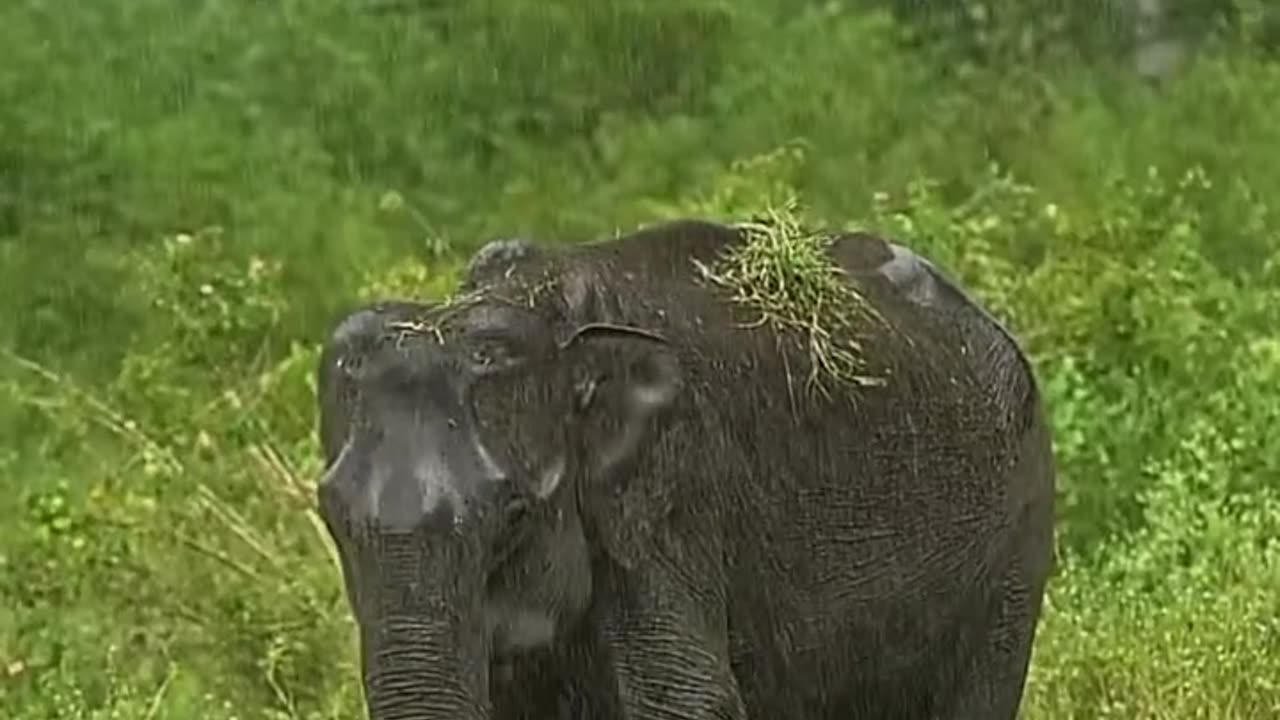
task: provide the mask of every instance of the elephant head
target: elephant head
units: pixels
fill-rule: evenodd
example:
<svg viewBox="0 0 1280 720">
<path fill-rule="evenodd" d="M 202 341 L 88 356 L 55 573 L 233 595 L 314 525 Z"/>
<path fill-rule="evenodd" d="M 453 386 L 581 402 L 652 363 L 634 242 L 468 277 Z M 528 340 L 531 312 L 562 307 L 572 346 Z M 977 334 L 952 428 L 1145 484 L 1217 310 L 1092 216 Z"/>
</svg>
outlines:
<svg viewBox="0 0 1280 720">
<path fill-rule="evenodd" d="M 583 509 L 595 481 L 612 476 L 642 451 L 656 412 L 672 404 L 680 378 L 672 348 L 655 335 L 620 326 L 567 323 L 560 314 L 494 300 L 451 307 L 400 303 L 369 306 L 347 316 L 334 331 L 321 356 L 318 371 L 321 441 L 327 466 L 318 490 L 319 510 L 338 549 L 347 597 L 360 630 L 361 664 L 367 704 L 372 720 L 419 718 L 486 718 L 491 713 L 490 665 L 525 649 L 545 645 L 581 617 L 591 597 L 590 520 Z"/>
</svg>

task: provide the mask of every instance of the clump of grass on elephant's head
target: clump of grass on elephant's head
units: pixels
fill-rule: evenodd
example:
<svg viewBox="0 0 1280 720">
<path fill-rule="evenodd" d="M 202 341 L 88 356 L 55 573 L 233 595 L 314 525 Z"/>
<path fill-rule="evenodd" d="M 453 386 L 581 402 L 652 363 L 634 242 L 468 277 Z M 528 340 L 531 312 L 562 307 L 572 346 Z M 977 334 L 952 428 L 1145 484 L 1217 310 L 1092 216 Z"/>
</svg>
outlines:
<svg viewBox="0 0 1280 720">
<path fill-rule="evenodd" d="M 848 279 L 827 250 L 835 236 L 807 228 L 801 220 L 796 201 L 791 198 L 778 207 L 769 207 L 749 220 L 735 225 L 745 233 L 745 242 L 731 248 L 711 265 L 695 261 L 696 268 L 704 278 L 731 291 L 733 300 L 761 314 L 754 326 L 769 324 L 780 332 L 799 331 L 807 342 L 811 367 L 809 382 L 824 394 L 828 391 L 821 376 L 843 383 L 858 386 L 882 385 L 884 379 L 869 375 L 858 333 L 860 321 L 885 322 L 882 316 Z"/>
</svg>

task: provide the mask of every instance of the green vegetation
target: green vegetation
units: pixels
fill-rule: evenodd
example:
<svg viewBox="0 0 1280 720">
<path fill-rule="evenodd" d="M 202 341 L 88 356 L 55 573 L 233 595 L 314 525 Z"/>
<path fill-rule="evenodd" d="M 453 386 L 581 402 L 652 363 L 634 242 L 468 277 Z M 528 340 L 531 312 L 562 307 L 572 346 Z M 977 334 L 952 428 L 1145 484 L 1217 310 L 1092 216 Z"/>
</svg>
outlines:
<svg viewBox="0 0 1280 720">
<path fill-rule="evenodd" d="M 754 326 L 767 325 L 779 333 L 799 332 L 807 344 L 811 368 L 809 384 L 827 394 L 829 381 L 857 386 L 880 384 L 884 379 L 867 375 L 859 337 L 865 329 L 860 323 L 882 319 L 877 311 L 844 276 L 827 251 L 834 236 L 811 229 L 796 208 L 797 202 L 793 196 L 779 207 L 766 207 L 749 221 L 734 223 L 744 234 L 744 242 L 727 250 L 710 265 L 694 261 L 699 275 L 730 292 L 730 300 L 760 313 Z"/>
<path fill-rule="evenodd" d="M 346 307 L 373 296 L 445 297 L 469 251 L 497 235 L 573 242 L 688 213 L 735 220 L 792 195 L 829 223 L 873 227 L 911 244 L 957 275 L 1025 340 L 1053 413 L 1060 473 L 1060 555 L 1033 664 L 1026 718 L 1160 720 L 1280 717 L 1280 386 L 1280 69 L 1276 13 L 1255 0 L 1187 3 L 1205 18 L 1193 62 L 1157 85 L 1134 75 L 1122 16 L 1064 3 L 965 0 L 962 14 L 914 16 L 915 2 L 783 3 L 777 0 L 606 0 L 583 6 L 537 0 L 405 4 L 396 12 L 356 0 L 262 3 L 139 1 L 66 4 L 17 0 L 0 5 L 0 552 L 0 716 L 8 718 L 353 718 L 362 713 L 351 622 L 327 541 L 310 506 L 317 462 L 312 370 L 326 327 Z"/>
</svg>

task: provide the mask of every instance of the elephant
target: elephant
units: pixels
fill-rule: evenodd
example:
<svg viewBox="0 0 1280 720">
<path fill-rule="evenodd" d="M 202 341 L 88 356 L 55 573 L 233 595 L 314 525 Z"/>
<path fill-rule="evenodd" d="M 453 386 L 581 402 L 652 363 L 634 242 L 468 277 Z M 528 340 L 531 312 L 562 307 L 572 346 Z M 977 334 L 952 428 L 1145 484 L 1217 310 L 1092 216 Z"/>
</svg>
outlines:
<svg viewBox="0 0 1280 720">
<path fill-rule="evenodd" d="M 806 380 L 816 363 L 802 331 L 758 321 L 759 313 L 698 272 L 748 240 L 744 226 L 699 219 L 661 221 L 606 239 L 546 247 L 520 238 L 492 243 L 472 257 L 457 295 L 446 303 L 387 299 L 356 306 L 333 325 L 317 364 L 318 430 L 325 468 L 317 486 L 317 507 L 338 550 L 346 596 L 357 624 L 365 701 L 372 720 L 558 718 L 1011 720 L 1017 716 L 1053 559 L 1055 472 L 1051 432 L 1032 365 L 1012 333 L 931 261 L 903 245 L 870 232 L 836 231 L 825 250 L 835 275 L 882 318 L 859 326 L 861 355 L 880 383 L 827 383 L 822 393 Z"/>
</svg>

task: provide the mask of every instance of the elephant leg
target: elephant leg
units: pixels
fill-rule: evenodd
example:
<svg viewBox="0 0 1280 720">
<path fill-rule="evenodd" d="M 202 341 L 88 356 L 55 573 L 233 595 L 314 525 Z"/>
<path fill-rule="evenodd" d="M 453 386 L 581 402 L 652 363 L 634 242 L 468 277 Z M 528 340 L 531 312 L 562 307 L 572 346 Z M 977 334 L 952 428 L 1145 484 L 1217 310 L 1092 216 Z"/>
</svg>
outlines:
<svg viewBox="0 0 1280 720">
<path fill-rule="evenodd" d="M 615 675 L 621 717 L 627 720 L 743 720 L 747 717 L 739 687 L 728 662 L 727 639 L 716 627 L 723 628 L 721 608 L 708 607 L 694 598 L 707 596 L 693 592 L 658 574 L 646 573 L 647 577 L 635 580 L 603 616 L 602 631 Z"/>
<path fill-rule="evenodd" d="M 990 617 L 990 631 L 979 645 L 958 686 L 950 712 L 941 715 L 950 720 L 1016 720 L 1021 703 L 1046 582 L 1042 561 L 1019 556 L 1007 571 L 994 598 L 993 611 Z"/>
</svg>

